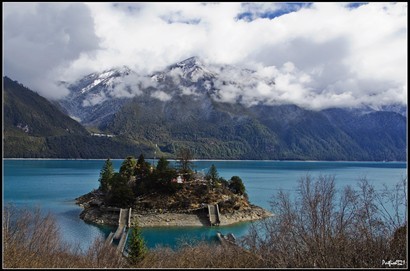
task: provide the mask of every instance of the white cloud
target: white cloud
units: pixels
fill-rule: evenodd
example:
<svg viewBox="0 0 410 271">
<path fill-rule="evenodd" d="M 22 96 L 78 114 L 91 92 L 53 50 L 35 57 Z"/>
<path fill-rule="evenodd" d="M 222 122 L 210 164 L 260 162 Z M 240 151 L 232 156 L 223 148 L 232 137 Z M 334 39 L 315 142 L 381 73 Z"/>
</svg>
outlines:
<svg viewBox="0 0 410 271">
<path fill-rule="evenodd" d="M 180 68 L 173 68 L 173 69 L 169 71 L 168 75 L 170 75 L 172 79 L 172 80 L 176 85 L 180 84 L 181 78 L 183 75 L 183 70 Z"/>
<path fill-rule="evenodd" d="M 355 7 L 347 3 L 318 3 L 308 4 L 266 3 L 90 3 L 84 4 L 19 4 L 4 4 L 4 59 L 5 74 L 51 97 L 60 97 L 64 94 L 52 83 L 53 79 L 72 80 L 91 72 L 104 70 L 117 66 L 126 65 L 143 75 L 195 55 L 210 64 L 249 65 L 257 71 L 249 82 L 243 82 L 241 75 L 230 74 L 222 75 L 221 80 L 239 80 L 239 85 L 217 83 L 221 100 L 228 101 L 241 100 L 249 104 L 290 102 L 306 107 L 319 109 L 330 106 L 355 106 L 365 103 L 376 105 L 393 102 L 407 104 L 407 3 L 369 3 Z M 114 95 L 139 95 L 139 89 L 134 84 L 117 85 L 118 90 Z M 173 79 L 178 82 L 178 70 Z M 167 99 L 163 94 L 159 93 L 160 97 Z M 270 84 L 273 78 L 276 85 Z"/>
<path fill-rule="evenodd" d="M 197 90 L 193 87 L 188 87 L 180 86 L 179 89 L 181 90 L 181 94 L 183 95 L 194 96 L 200 96 L 200 94 L 195 91 Z"/>
<path fill-rule="evenodd" d="M 95 105 L 103 103 L 107 98 L 104 92 L 100 91 L 102 92 L 96 94 L 92 94 L 88 95 L 86 99 L 84 100 L 83 101 L 83 107 L 91 106 L 95 106 Z"/>
<path fill-rule="evenodd" d="M 172 97 L 172 96 L 162 91 L 158 90 L 151 93 L 151 97 L 155 98 L 161 101 L 165 102 L 171 99 Z"/>
<path fill-rule="evenodd" d="M 98 48 L 99 41 L 94 32 L 93 21 L 88 7 L 79 3 L 3 3 L 4 15 L 3 21 L 4 29 L 4 66 L 5 74 L 35 90 L 46 97 L 54 99 L 59 98 L 67 94 L 68 90 L 56 84 L 61 71 L 68 69 L 71 62 L 77 59 L 83 53 L 90 52 Z"/>
<path fill-rule="evenodd" d="M 117 77 L 112 83 L 112 87 L 110 92 L 110 96 L 117 98 L 131 98 L 143 94 L 142 90 L 151 87 L 156 87 L 156 82 L 149 77 L 140 75 L 135 73 L 131 73 L 126 76 L 121 77 Z"/>
</svg>

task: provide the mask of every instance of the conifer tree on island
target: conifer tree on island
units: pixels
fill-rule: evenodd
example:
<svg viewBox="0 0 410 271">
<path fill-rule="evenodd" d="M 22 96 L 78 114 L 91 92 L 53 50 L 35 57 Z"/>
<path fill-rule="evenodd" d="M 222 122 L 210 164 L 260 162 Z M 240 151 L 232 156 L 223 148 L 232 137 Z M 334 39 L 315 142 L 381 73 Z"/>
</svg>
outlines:
<svg viewBox="0 0 410 271">
<path fill-rule="evenodd" d="M 208 172 L 206 177 L 211 180 L 214 181 L 218 180 L 219 176 L 218 172 L 217 171 L 216 166 L 213 164 L 212 164 Z"/>
<path fill-rule="evenodd" d="M 99 180 L 100 184 L 100 188 L 103 192 L 107 192 L 109 189 L 110 185 L 110 181 L 113 176 L 114 172 L 114 169 L 111 160 L 108 158 L 105 163 L 103 167 L 100 172 L 100 176 Z"/>
<path fill-rule="evenodd" d="M 108 195 L 108 202 L 114 206 L 122 208 L 127 208 L 134 202 L 135 196 L 134 192 L 132 190 L 128 185 L 128 181 L 125 176 L 120 173 L 114 173 L 114 174 L 111 180 L 111 189 L 109 194 Z"/>
<path fill-rule="evenodd" d="M 245 195 L 245 187 L 241 178 L 237 176 L 232 176 L 229 183 L 229 187 L 235 194 L 244 195 Z"/>
<path fill-rule="evenodd" d="M 137 163 L 134 157 L 132 156 L 128 156 L 123 162 L 120 168 L 120 169 L 119 173 L 124 176 L 127 180 L 130 180 L 131 177 L 135 175 L 135 168 Z"/>
<path fill-rule="evenodd" d="M 136 171 L 135 173 L 139 176 L 143 178 L 146 177 L 149 172 L 151 168 L 151 167 L 150 163 L 146 162 L 143 154 L 140 154 L 140 155 L 137 161 L 136 166 Z"/>
<path fill-rule="evenodd" d="M 158 162 L 157 167 L 156 166 L 157 171 L 162 172 L 166 172 L 169 168 L 169 161 L 163 157 L 161 157 Z"/>
</svg>

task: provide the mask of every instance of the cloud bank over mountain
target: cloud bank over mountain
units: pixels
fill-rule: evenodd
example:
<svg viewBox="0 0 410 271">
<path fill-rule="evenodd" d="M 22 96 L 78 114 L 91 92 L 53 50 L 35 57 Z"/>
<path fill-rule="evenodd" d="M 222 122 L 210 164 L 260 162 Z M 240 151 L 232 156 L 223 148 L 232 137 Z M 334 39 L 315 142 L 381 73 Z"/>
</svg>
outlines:
<svg viewBox="0 0 410 271">
<path fill-rule="evenodd" d="M 83 54 L 93 54 L 100 46 L 100 39 L 95 35 L 94 22 L 90 10 L 87 6 L 79 3 L 66 4 L 62 3 L 3 3 L 3 13 L 4 37 L 3 41 L 4 55 L 4 74 L 16 79 L 37 91 L 48 98 L 59 98 L 69 91 L 55 83 L 64 72 L 71 69 L 71 63 L 81 58 Z"/>
<path fill-rule="evenodd" d="M 133 79 L 146 86 L 152 83 L 140 77 L 192 56 L 198 56 L 208 67 L 214 67 L 220 74 L 216 82 L 220 101 L 234 102 L 240 99 L 243 103 L 253 104 L 261 102 L 270 104 L 291 103 L 310 108 L 343 107 L 358 106 L 365 104 L 376 106 L 393 103 L 407 104 L 407 3 L 371 3 L 365 4 L 333 3 L 134 3 L 3 3 L 4 43 L 4 74 L 29 86 L 48 98 L 57 99 L 65 96 L 68 91 L 58 81 L 74 81 L 89 73 L 125 65 L 136 71 L 137 75 L 129 77 L 123 84 L 123 94 L 117 84 L 113 95 L 138 95 L 142 87 L 135 87 Z M 218 70 L 225 65 L 241 66 L 253 71 L 245 76 L 228 69 Z M 164 102 L 170 98 L 164 92 L 158 91 L 151 94 Z M 97 97 L 93 102 L 98 102 L 106 97 Z M 185 93 L 189 94 L 193 91 L 186 88 Z M 242 82 L 237 85 L 229 82 Z"/>
</svg>

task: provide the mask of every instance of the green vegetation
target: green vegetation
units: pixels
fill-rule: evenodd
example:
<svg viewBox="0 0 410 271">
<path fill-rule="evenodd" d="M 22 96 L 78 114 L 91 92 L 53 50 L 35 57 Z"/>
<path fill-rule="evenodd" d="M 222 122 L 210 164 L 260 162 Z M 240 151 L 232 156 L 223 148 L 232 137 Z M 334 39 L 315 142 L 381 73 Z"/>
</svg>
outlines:
<svg viewBox="0 0 410 271">
<path fill-rule="evenodd" d="M 131 188 L 128 184 L 128 179 L 123 174 L 119 173 L 114 173 L 112 177 L 109 182 L 111 185 L 111 187 L 106 194 L 106 202 L 110 205 L 116 206 L 121 208 L 125 208 L 130 206 L 134 201 L 135 196 Z"/>
<path fill-rule="evenodd" d="M 219 175 L 217 171 L 216 167 L 213 163 L 210 168 L 205 177 L 206 179 L 211 181 L 213 182 L 217 182 L 219 179 Z"/>
<path fill-rule="evenodd" d="M 391 160 L 406 161 L 406 117 L 392 112 L 374 112 L 366 114 L 359 114 L 353 110 L 331 109 L 320 111 L 311 111 L 292 105 L 265 106 L 261 105 L 246 107 L 240 104 L 229 104 L 216 102 L 209 98 L 194 100 L 187 96 L 182 97 L 174 97 L 171 101 L 164 103 L 147 98 L 139 97 L 126 103 L 108 123 L 99 128 L 108 133 L 118 133 L 131 140 L 150 146 L 154 142 L 158 144 L 159 154 L 168 158 L 179 159 L 178 151 L 182 149 L 189 149 L 196 158 L 205 159 L 261 159 L 284 160 L 355 160 L 376 161 Z"/>
<path fill-rule="evenodd" d="M 128 259 L 131 265 L 135 265 L 143 260 L 146 255 L 148 251 L 147 246 L 146 248 L 145 242 L 141 234 L 141 231 L 138 225 L 138 223 L 135 223 L 135 227 L 131 228 L 130 239 L 128 247 L 129 255 L 128 254 Z"/>
<path fill-rule="evenodd" d="M 107 159 L 103 167 L 100 172 L 100 176 L 99 180 L 100 184 L 100 188 L 103 192 L 107 192 L 110 188 L 110 181 L 112 178 L 114 173 L 114 169 L 112 163 L 110 159 Z"/>
<path fill-rule="evenodd" d="M 169 166 L 169 162 L 166 158 L 162 157 L 161 157 L 158 162 L 156 167 L 157 171 L 163 173 L 170 169 Z"/>
<path fill-rule="evenodd" d="M 206 176 L 196 173 L 192 169 L 192 156 L 189 150 L 183 150 L 177 168 L 171 167 L 169 161 L 163 157 L 159 159 L 156 168 L 146 161 L 142 153 L 137 160 L 132 156 L 128 156 L 122 163 L 119 172 L 114 172 L 110 158 L 106 160 L 100 172 L 100 186 L 99 190 L 103 193 L 103 202 L 107 205 L 125 208 L 127 207 L 147 209 L 175 210 L 200 208 L 201 204 L 220 203 L 222 212 L 234 207 L 238 209 L 242 206 L 248 206 L 247 196 L 245 192 L 245 187 L 242 181 L 238 176 L 233 176 L 228 182 L 219 176 L 216 168 L 213 164 Z"/>
<path fill-rule="evenodd" d="M 7 77 L 4 77 L 3 96 L 4 94 L 4 158 L 105 158 L 108 156 L 112 158 L 120 158 L 124 157 L 131 152 L 141 152 L 149 154 L 153 153 L 153 148 L 130 140 L 121 136 L 112 138 L 91 136 L 87 130 L 77 122 L 60 111 L 58 107 L 39 95 L 15 81 L 13 81 Z"/>
<path fill-rule="evenodd" d="M 145 159 L 141 153 L 137 162 L 133 156 L 129 156 L 122 162 L 119 173 L 113 173 L 110 178 L 106 179 L 106 182 L 110 184 L 107 190 L 100 189 L 104 194 L 104 201 L 109 205 L 120 207 L 128 207 L 133 206 L 136 197 L 139 196 L 155 192 L 165 193 L 175 190 L 172 186 L 171 181 L 177 174 L 176 170 L 168 168 L 169 163 L 165 158 L 161 158 L 156 169 L 154 169 Z M 102 169 L 102 172 L 106 173 L 107 164 L 109 160 L 107 160 Z"/>
<path fill-rule="evenodd" d="M 243 195 L 245 194 L 245 187 L 241 178 L 237 176 L 233 176 L 230 180 L 229 184 L 229 188 L 236 194 Z"/>
<path fill-rule="evenodd" d="M 121 165 L 120 170 L 119 172 L 122 177 L 127 180 L 131 180 L 131 177 L 135 175 L 135 172 L 137 163 L 134 157 L 130 156 L 128 156 L 123 162 Z"/>
<path fill-rule="evenodd" d="M 141 96 L 127 102 L 109 119 L 95 127 L 89 127 L 90 130 L 117 135 L 111 138 L 91 136 L 87 130 L 77 122 L 61 112 L 60 108 L 22 85 L 4 76 L 4 157 L 29 158 L 122 158 L 132 153 L 142 153 L 147 157 L 154 157 L 154 153 L 167 158 L 180 159 L 184 149 L 189 150 L 196 158 L 219 159 L 325 160 L 406 161 L 406 117 L 393 112 L 375 112 L 363 114 L 341 109 L 329 109 L 316 112 L 303 109 L 293 105 L 264 106 L 260 105 L 247 108 L 239 104 L 218 103 L 209 98 L 194 100 L 186 95 L 175 97 L 165 104 L 158 100 Z M 159 144 L 157 149 L 153 142 Z"/>
<path fill-rule="evenodd" d="M 43 97 L 7 77 L 4 77 L 3 96 L 4 94 L 4 121 L 5 127 L 10 134 L 16 136 L 28 135 L 36 137 L 48 136 L 87 135 L 87 130 L 77 122 L 61 112 L 58 108 Z"/>
</svg>

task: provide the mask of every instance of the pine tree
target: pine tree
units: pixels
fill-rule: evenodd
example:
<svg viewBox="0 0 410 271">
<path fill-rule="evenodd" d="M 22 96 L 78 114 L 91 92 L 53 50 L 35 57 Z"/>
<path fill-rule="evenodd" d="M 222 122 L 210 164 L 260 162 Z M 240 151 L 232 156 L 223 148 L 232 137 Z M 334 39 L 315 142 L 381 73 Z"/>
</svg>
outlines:
<svg viewBox="0 0 410 271">
<path fill-rule="evenodd" d="M 148 250 L 145 244 L 145 242 L 142 236 L 141 237 L 141 232 L 140 227 L 136 223 L 135 227 L 131 228 L 131 232 L 130 239 L 128 247 L 129 254 L 128 258 L 130 263 L 134 265 L 140 261 L 144 258 Z"/>
<path fill-rule="evenodd" d="M 102 169 L 101 168 L 99 181 L 100 183 L 100 188 L 103 192 L 107 192 L 109 190 L 110 184 L 111 179 L 114 173 L 114 169 L 111 160 L 108 158 L 105 162 Z"/>
<path fill-rule="evenodd" d="M 135 175 L 136 160 L 135 159 L 133 156 L 128 156 L 123 162 L 121 165 L 119 174 L 120 173 L 123 176 L 128 180 L 130 180 L 131 177 Z"/>
<path fill-rule="evenodd" d="M 145 164 L 145 159 L 143 154 L 140 154 L 139 159 L 138 157 L 137 165 L 141 166 Z"/>
<path fill-rule="evenodd" d="M 139 178 L 143 179 L 144 178 L 149 174 L 150 170 L 150 163 L 146 162 L 144 157 L 143 154 L 141 154 L 138 159 L 136 165 L 136 172 L 135 172 L 138 177 Z"/>
<path fill-rule="evenodd" d="M 233 176 L 230 181 L 229 183 L 229 187 L 235 194 L 244 195 L 245 195 L 245 187 L 241 178 L 237 176 Z"/>
<path fill-rule="evenodd" d="M 162 157 L 161 157 L 158 162 L 157 167 L 156 166 L 157 171 L 162 173 L 167 171 L 169 168 L 169 162 L 166 158 Z"/>
<path fill-rule="evenodd" d="M 123 208 L 127 208 L 131 207 L 134 202 L 135 199 L 135 195 L 131 188 L 128 186 L 127 182 L 128 182 L 125 176 L 120 174 L 121 173 L 114 173 L 113 177 L 111 179 L 111 187 L 108 199 L 109 203 L 114 206 Z"/>
<path fill-rule="evenodd" d="M 214 181 L 218 181 L 219 179 L 219 175 L 217 171 L 216 166 L 213 164 L 212 164 L 206 176 L 206 179 Z"/>
</svg>

